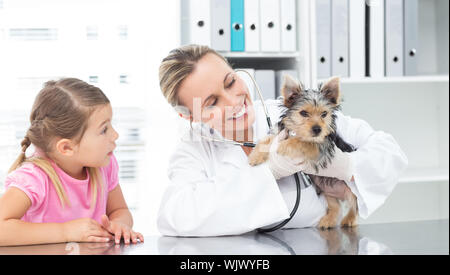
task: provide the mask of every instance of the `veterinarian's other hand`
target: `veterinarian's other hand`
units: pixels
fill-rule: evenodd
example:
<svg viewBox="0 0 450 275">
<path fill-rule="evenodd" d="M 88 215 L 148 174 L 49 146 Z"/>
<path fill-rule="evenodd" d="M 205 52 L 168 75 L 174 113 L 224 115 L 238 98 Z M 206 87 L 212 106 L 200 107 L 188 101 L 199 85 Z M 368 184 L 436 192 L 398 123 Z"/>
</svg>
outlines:
<svg viewBox="0 0 450 275">
<path fill-rule="evenodd" d="M 345 182 L 341 180 L 335 178 L 319 177 L 321 176 L 310 175 L 311 180 L 316 184 L 323 193 L 327 196 L 333 197 L 342 200 L 346 200 L 352 193 L 352 192 Z"/>
<path fill-rule="evenodd" d="M 304 160 L 300 158 L 294 159 L 280 155 L 277 152 L 278 147 L 280 142 L 287 138 L 287 134 L 285 130 L 283 130 L 275 137 L 270 147 L 269 157 L 268 162 L 269 167 L 272 173 L 277 180 L 285 177 L 290 176 L 300 171 L 304 168 L 303 164 Z"/>
<path fill-rule="evenodd" d="M 335 145 L 335 153 L 334 157 L 331 162 L 327 166 L 327 168 L 323 169 L 319 169 L 318 173 L 312 167 L 308 166 L 303 167 L 302 171 L 307 174 L 309 174 L 326 177 L 332 178 L 336 178 L 340 180 L 347 181 L 347 182 L 352 181 L 353 173 L 350 155 L 349 153 L 343 152 L 337 147 Z"/>
</svg>

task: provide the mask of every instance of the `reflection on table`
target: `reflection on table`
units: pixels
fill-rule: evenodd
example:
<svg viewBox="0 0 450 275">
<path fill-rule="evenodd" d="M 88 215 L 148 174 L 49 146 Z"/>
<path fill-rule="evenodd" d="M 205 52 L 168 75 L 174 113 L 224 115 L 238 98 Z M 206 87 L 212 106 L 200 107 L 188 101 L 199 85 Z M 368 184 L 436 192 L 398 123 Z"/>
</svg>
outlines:
<svg viewBox="0 0 450 275">
<path fill-rule="evenodd" d="M 124 244 L 116 245 L 112 242 L 104 244 L 88 243 L 75 243 L 12 247 L 0 247 L 0 254 L 47 254 L 88 255 L 92 254 L 113 255 L 246 255 L 322 255 L 349 254 L 353 255 L 420 254 L 449 254 L 449 233 L 448 220 L 441 221 L 431 221 L 368 225 L 362 225 L 354 229 L 346 228 L 339 228 L 325 231 L 314 228 L 281 230 L 268 234 L 249 233 L 239 236 L 201 238 L 184 238 L 157 236 L 146 236 L 144 243 L 126 245 Z"/>
</svg>

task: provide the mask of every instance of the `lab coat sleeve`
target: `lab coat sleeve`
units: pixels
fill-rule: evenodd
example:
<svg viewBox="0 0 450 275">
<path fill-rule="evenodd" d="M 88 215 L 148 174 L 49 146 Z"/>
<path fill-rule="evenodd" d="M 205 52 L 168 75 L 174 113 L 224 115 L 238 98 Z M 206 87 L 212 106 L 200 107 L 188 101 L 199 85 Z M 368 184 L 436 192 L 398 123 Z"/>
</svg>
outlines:
<svg viewBox="0 0 450 275">
<path fill-rule="evenodd" d="M 346 116 L 339 112 L 337 118 L 337 133 L 348 143 L 352 144 L 357 150 L 350 154 L 354 181 L 348 183 L 348 185 L 357 198 L 359 214 L 362 218 L 367 218 L 384 203 L 395 187 L 402 173 L 406 170 L 408 163 L 408 159 L 392 135 L 381 131 L 376 131 L 365 121 Z"/>
<path fill-rule="evenodd" d="M 255 167 L 247 165 L 239 167 L 230 163 L 221 163 L 220 169 L 208 175 L 205 162 L 209 161 L 198 147 L 194 147 L 189 143 L 183 143 L 172 157 L 168 173 L 170 183 L 163 197 L 158 216 L 158 229 L 163 235 L 174 236 L 199 236 L 197 237 L 232 235 L 242 234 L 278 221 L 284 220 L 289 216 L 287 207 L 275 180 L 266 164 Z"/>
</svg>

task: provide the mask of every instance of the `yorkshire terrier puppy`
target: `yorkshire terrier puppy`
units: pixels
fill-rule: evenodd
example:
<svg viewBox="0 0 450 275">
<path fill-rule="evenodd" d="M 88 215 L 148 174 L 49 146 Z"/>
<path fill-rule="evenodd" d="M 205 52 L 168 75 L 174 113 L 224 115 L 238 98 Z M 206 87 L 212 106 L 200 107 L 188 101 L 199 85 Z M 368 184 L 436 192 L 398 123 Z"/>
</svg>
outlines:
<svg viewBox="0 0 450 275">
<path fill-rule="evenodd" d="M 286 130 L 288 135 L 286 140 L 280 141 L 277 153 L 294 159 L 299 158 L 304 159 L 304 164 L 314 168 L 317 172 L 321 168 L 326 168 L 334 156 L 336 146 L 344 152 L 351 152 L 355 149 L 343 140 L 336 132 L 336 113 L 341 107 L 340 79 L 336 77 L 332 78 L 316 90 L 305 90 L 302 84 L 286 75 L 281 92 L 284 98 L 283 104 L 286 109 L 278 126 L 280 131 Z M 249 156 L 249 165 L 256 166 L 268 160 L 270 144 L 276 136 L 272 135 L 265 138 L 260 142 Z M 327 214 L 320 220 L 319 228 L 331 228 L 336 226 L 340 211 L 340 204 L 338 199 L 326 196 L 328 207 Z M 356 226 L 357 214 L 356 197 L 351 193 L 346 200 L 350 205 L 350 209 L 346 217 L 342 220 L 341 225 L 351 227 Z M 338 181 L 335 179 L 320 177 L 320 183 L 331 185 Z"/>
</svg>

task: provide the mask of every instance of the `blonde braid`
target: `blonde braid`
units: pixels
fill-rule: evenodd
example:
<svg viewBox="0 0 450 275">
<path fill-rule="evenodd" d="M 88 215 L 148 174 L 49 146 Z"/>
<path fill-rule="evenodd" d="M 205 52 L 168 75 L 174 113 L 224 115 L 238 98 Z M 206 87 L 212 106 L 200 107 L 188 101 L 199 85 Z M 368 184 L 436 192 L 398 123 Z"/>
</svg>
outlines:
<svg viewBox="0 0 450 275">
<path fill-rule="evenodd" d="M 27 148 L 31 145 L 31 142 L 27 135 L 25 136 L 23 140 L 21 142 L 21 146 L 22 150 L 20 154 L 14 162 L 8 171 L 8 173 L 10 173 L 15 170 L 22 165 L 22 164 L 26 159 L 26 152 Z"/>
</svg>

